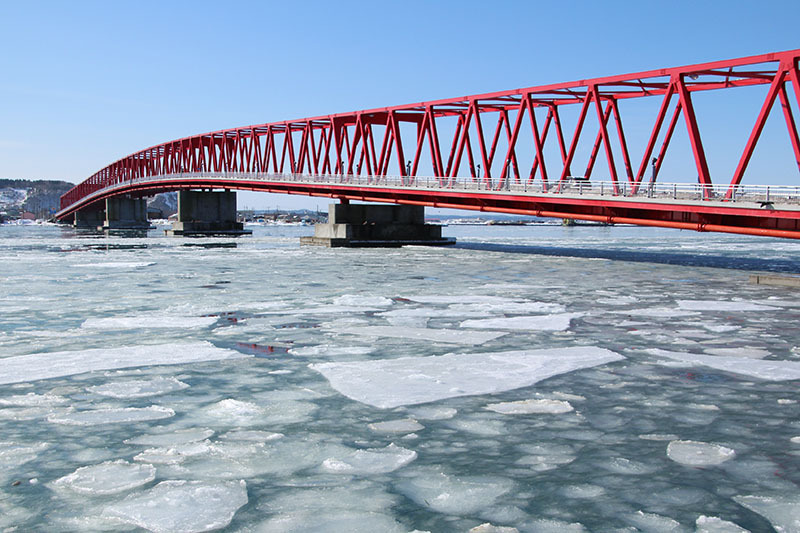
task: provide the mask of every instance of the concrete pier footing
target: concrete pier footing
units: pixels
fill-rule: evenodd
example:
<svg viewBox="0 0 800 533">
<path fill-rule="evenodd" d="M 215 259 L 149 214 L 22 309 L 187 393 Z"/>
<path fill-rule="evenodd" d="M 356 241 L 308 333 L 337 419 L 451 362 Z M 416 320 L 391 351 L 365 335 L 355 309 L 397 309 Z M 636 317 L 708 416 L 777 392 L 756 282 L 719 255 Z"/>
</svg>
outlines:
<svg viewBox="0 0 800 533">
<path fill-rule="evenodd" d="M 329 209 L 329 218 L 327 224 L 316 224 L 314 237 L 301 237 L 301 244 L 334 247 L 397 247 L 405 245 L 421 245 L 438 246 L 455 244 L 455 238 L 442 238 L 440 225 L 424 224 L 424 206 L 357 204 L 330 204 Z"/>
<path fill-rule="evenodd" d="M 105 221 L 105 211 L 101 209 L 91 210 L 85 210 L 76 211 L 73 224 L 75 228 L 96 230 L 104 225 Z"/>
<path fill-rule="evenodd" d="M 236 198 L 236 193 L 232 191 L 215 192 L 197 191 L 178 191 L 178 204 L 177 221 L 172 223 L 172 228 L 166 231 L 167 235 L 198 236 L 235 236 L 252 234 L 251 230 L 245 230 L 243 224 L 237 221 Z"/>
<path fill-rule="evenodd" d="M 145 198 L 112 197 L 106 200 L 105 220 L 102 226 L 97 229 L 104 230 L 145 230 L 154 228 L 150 224 L 147 218 L 147 202 Z"/>
</svg>

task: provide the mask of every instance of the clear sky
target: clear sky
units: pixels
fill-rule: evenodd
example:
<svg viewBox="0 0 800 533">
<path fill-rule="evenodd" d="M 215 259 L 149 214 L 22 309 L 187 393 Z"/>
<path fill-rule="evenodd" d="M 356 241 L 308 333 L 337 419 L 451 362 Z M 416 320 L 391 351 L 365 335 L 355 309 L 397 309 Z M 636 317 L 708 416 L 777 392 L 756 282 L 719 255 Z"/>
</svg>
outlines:
<svg viewBox="0 0 800 533">
<path fill-rule="evenodd" d="M 225 128 L 652 69 L 800 48 L 799 0 L 638 2 L 611 0 L 584 2 L 496 1 L 278 1 L 24 1 L 0 0 L 0 177 L 80 181 L 111 162 L 137 150 L 172 139 Z M 316 206 L 323 200 L 250 193 L 240 198 L 240 204 L 258 208 Z M 789 159 L 790 182 L 800 185 L 800 177 L 793 163 L 781 116 L 768 124 L 782 128 L 776 148 Z M 741 119 L 751 125 L 762 101 L 756 99 Z"/>
</svg>

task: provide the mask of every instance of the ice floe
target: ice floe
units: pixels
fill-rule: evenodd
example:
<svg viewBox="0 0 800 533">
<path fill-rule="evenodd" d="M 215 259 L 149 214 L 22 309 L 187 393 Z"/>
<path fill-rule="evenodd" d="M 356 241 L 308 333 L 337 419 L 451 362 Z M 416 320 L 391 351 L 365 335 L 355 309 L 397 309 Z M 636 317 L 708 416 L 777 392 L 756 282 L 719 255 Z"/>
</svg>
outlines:
<svg viewBox="0 0 800 533">
<path fill-rule="evenodd" d="M 0 406 L 16 406 L 39 407 L 48 407 L 62 405 L 70 402 L 68 399 L 60 396 L 47 393 L 43 394 L 37 394 L 32 392 L 24 395 L 14 395 L 0 399 Z"/>
<path fill-rule="evenodd" d="M 394 471 L 414 461 L 417 456 L 416 452 L 397 446 L 393 443 L 384 448 L 356 450 L 339 457 L 325 459 L 322 464 L 322 468 L 328 472 L 340 474 L 367 475 L 386 473 Z"/>
<path fill-rule="evenodd" d="M 514 527 L 504 526 L 496 526 L 490 523 L 484 523 L 470 529 L 467 533 L 519 533 L 518 529 Z"/>
<path fill-rule="evenodd" d="M 611 313 L 627 315 L 637 317 L 666 318 L 688 317 L 693 316 L 699 316 L 700 313 L 690 310 L 671 308 L 643 308 L 639 309 L 635 309 L 614 311 L 607 311 Z"/>
<path fill-rule="evenodd" d="M 189 533 L 208 531 L 225 527 L 230 523 L 237 510 L 248 502 L 246 483 L 241 480 L 235 481 L 203 482 L 199 481 L 164 481 L 144 493 L 130 496 L 119 502 L 105 507 L 104 514 L 130 524 L 158 533 L 164 532 Z"/>
<path fill-rule="evenodd" d="M 569 402 L 560 400 L 540 399 L 528 399 L 519 401 L 495 403 L 490 404 L 485 407 L 488 410 L 503 414 L 542 414 L 546 413 L 553 414 L 558 414 L 570 412 L 575 410 Z"/>
<path fill-rule="evenodd" d="M 117 262 L 105 262 L 83 263 L 71 265 L 76 268 L 87 268 L 110 269 L 133 269 L 144 268 L 155 265 L 155 262 L 128 262 L 121 261 Z"/>
<path fill-rule="evenodd" d="M 36 459 L 42 452 L 50 447 L 49 443 L 41 442 L 33 444 L 29 444 L 6 441 L 0 441 L 0 462 L 4 467 L 13 466 L 18 466 Z"/>
<path fill-rule="evenodd" d="M 711 355 L 729 357 L 736 357 L 754 359 L 762 359 L 771 355 L 771 352 L 762 349 L 745 347 L 740 347 L 738 348 L 708 348 L 704 350 L 704 352 Z"/>
<path fill-rule="evenodd" d="M 468 516 L 493 505 L 500 498 L 514 488 L 514 483 L 507 478 L 492 476 L 472 476 L 456 477 L 434 469 L 422 469 L 409 475 L 409 477 L 398 482 L 397 489 L 419 505 L 444 514 L 462 516 Z"/>
<path fill-rule="evenodd" d="M 172 417 L 175 413 L 174 409 L 158 406 L 150 406 L 142 408 L 111 408 L 86 410 L 52 415 L 47 418 L 48 422 L 67 425 L 88 426 L 115 423 L 124 423 L 157 420 Z"/>
<path fill-rule="evenodd" d="M 794 533 L 800 531 L 800 497 L 795 494 L 789 495 L 779 494 L 781 495 L 759 496 L 752 495 L 748 496 L 734 496 L 734 501 L 746 508 L 766 518 L 778 533 Z"/>
<path fill-rule="evenodd" d="M 689 466 L 708 466 L 717 465 L 729 460 L 735 456 L 735 450 L 716 444 L 684 440 L 678 440 L 669 442 L 666 453 L 668 457 L 675 462 Z"/>
<path fill-rule="evenodd" d="M 156 469 L 150 464 L 132 464 L 122 460 L 117 460 L 96 465 L 81 467 L 69 474 L 54 481 L 53 486 L 57 488 L 65 488 L 81 494 L 94 495 L 107 495 L 122 492 L 147 484 L 155 479 Z"/>
<path fill-rule="evenodd" d="M 739 311 L 762 311 L 779 310 L 779 307 L 771 306 L 743 300 L 722 301 L 716 300 L 677 300 L 678 306 L 682 309 L 693 311 L 722 311 L 726 312 Z"/>
<path fill-rule="evenodd" d="M 334 299 L 333 303 L 340 306 L 369 307 L 389 307 L 393 305 L 393 301 L 389 298 L 379 296 L 359 295 L 344 295 Z"/>
<path fill-rule="evenodd" d="M 138 398 L 159 395 L 186 389 L 189 385 L 172 377 L 162 377 L 158 376 L 148 380 L 137 380 L 114 382 L 96 386 L 88 387 L 88 391 L 100 395 L 115 398 Z"/>
<path fill-rule="evenodd" d="M 779 360 L 763 360 L 738 357 L 705 355 L 680 352 L 675 352 L 658 349 L 648 349 L 647 352 L 658 357 L 665 357 L 672 360 L 709 367 L 733 373 L 771 381 L 784 381 L 800 379 L 800 362 Z"/>
<path fill-rule="evenodd" d="M 264 405 L 229 398 L 204 407 L 200 416 L 209 423 L 213 423 L 225 426 L 237 426 L 242 427 L 266 424 L 292 424 L 307 421 L 318 408 L 315 404 L 308 402 L 291 400 L 271 402 Z"/>
<path fill-rule="evenodd" d="M 311 364 L 311 368 L 321 373 L 337 391 L 354 400 L 381 408 L 386 408 L 424 403 L 452 397 L 495 393 L 529 386 L 549 377 L 625 359 L 620 355 L 604 348 L 586 346 L 577 347 L 470 354 L 452 354 L 428 357 L 409 357 L 358 362 L 342 362 Z"/>
<path fill-rule="evenodd" d="M 157 448 L 150 448 L 134 456 L 134 460 L 138 462 L 168 465 L 180 464 L 190 457 L 209 453 L 210 449 L 210 444 L 207 440 L 202 442 L 190 442 L 165 446 Z"/>
<path fill-rule="evenodd" d="M 711 517 L 702 515 L 697 518 L 695 523 L 696 527 L 696 533 L 749 533 L 749 530 L 743 528 L 732 522 L 724 520 L 718 517 Z"/>
<path fill-rule="evenodd" d="M 387 421 L 369 424 L 368 427 L 373 431 L 379 433 L 412 433 L 424 429 L 423 425 L 413 419 L 400 419 L 396 420 Z"/>
<path fill-rule="evenodd" d="M 375 349 L 372 347 L 357 346 L 351 347 L 338 346 L 326 344 L 321 345 L 297 347 L 288 349 L 288 353 L 298 356 L 331 356 L 354 355 L 365 355 L 370 353 Z"/>
<path fill-rule="evenodd" d="M 527 453 L 514 462 L 521 466 L 526 466 L 535 471 L 541 472 L 555 469 L 562 465 L 571 463 L 577 458 L 573 447 L 565 445 L 553 443 L 544 442 L 537 444 L 528 444 L 520 446 L 520 451 Z"/>
<path fill-rule="evenodd" d="M 267 442 L 279 439 L 285 436 L 283 433 L 255 430 L 236 430 L 225 433 L 219 437 L 222 439 L 227 439 L 237 441 L 262 442 Z"/>
<path fill-rule="evenodd" d="M 158 365 L 175 365 L 209 361 L 243 358 L 252 356 L 232 350 L 218 348 L 207 342 L 195 342 L 197 343 L 149 345 L 33 354 L 0 358 L 0 384 L 26 382 L 78 374 L 94 371 Z"/>
<path fill-rule="evenodd" d="M 563 331 L 568 329 L 572 320 L 583 316 L 583 313 L 558 313 L 560 314 L 542 315 L 538 316 L 502 317 L 484 319 L 468 320 L 461 322 L 460 326 L 465 328 L 486 329 L 530 330 L 541 331 Z"/>
<path fill-rule="evenodd" d="M 459 330 L 424 328 L 381 326 L 367 326 L 363 327 L 345 327 L 337 330 L 337 333 L 376 337 L 389 337 L 458 344 L 479 345 L 505 335 L 505 332 L 466 332 Z"/>
<path fill-rule="evenodd" d="M 141 435 L 141 436 L 125 440 L 124 442 L 130 444 L 153 446 L 168 446 L 182 444 L 204 440 L 214 435 L 214 431 L 206 428 L 189 428 L 162 433 Z"/>
<path fill-rule="evenodd" d="M 415 419 L 422 420 L 444 420 L 453 418 L 457 414 L 457 410 L 453 408 L 434 406 L 420 406 L 408 411 Z"/>
<path fill-rule="evenodd" d="M 111 330 L 126 329 L 166 329 L 170 328 L 183 329 L 197 329 L 210 326 L 217 322 L 218 317 L 184 317 L 168 315 L 143 315 L 139 316 L 129 316 L 98 318 L 90 318 L 85 320 L 81 327 L 87 329 Z"/>
</svg>

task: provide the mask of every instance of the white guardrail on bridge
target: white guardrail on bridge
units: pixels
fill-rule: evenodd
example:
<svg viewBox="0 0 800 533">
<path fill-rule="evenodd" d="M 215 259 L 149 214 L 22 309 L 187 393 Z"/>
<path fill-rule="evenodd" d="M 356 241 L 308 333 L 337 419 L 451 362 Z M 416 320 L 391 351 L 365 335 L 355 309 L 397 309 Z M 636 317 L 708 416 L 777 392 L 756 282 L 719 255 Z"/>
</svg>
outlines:
<svg viewBox="0 0 800 533">
<path fill-rule="evenodd" d="M 800 207 L 800 187 L 779 185 L 739 185 L 732 188 L 728 185 L 716 185 L 706 186 L 696 183 L 644 183 L 636 185 L 626 182 L 594 181 L 578 176 L 572 176 L 563 181 L 557 181 L 528 183 L 505 180 L 464 177 L 440 178 L 429 176 L 381 176 L 326 174 L 260 173 L 237 172 L 230 173 L 194 172 L 153 176 L 122 181 L 95 191 L 85 198 L 100 196 L 119 188 L 156 181 L 210 178 L 271 182 L 302 183 L 319 185 L 372 187 L 376 188 L 421 189 L 433 191 L 484 192 L 506 195 L 510 194 L 527 196 L 560 195 L 572 197 L 605 198 L 617 200 L 632 199 L 657 203 L 673 203 L 718 202 L 732 208 L 733 204 L 754 203 L 761 207 L 770 207 L 776 204 Z M 730 190 L 730 198 L 725 198 Z"/>
</svg>

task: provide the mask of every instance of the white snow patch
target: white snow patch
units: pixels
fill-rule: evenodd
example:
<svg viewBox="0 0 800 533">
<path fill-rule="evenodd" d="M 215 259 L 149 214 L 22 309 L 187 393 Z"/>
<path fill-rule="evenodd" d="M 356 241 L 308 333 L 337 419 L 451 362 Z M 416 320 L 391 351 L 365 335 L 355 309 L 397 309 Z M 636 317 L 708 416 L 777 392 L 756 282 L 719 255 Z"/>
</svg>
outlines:
<svg viewBox="0 0 800 533">
<path fill-rule="evenodd" d="M 389 337 L 458 344 L 479 345 L 505 335 L 505 332 L 466 332 L 459 330 L 404 327 L 384 326 L 367 326 L 363 327 L 348 327 L 337 329 L 337 333 L 377 337 Z"/>
<path fill-rule="evenodd" d="M 537 350 L 529 350 L 473 354 L 452 354 L 428 357 L 411 357 L 355 362 L 340 362 L 313 364 L 308 366 L 324 375 L 334 389 L 354 400 L 381 408 L 388 408 L 429 402 L 453 397 L 502 392 L 532 385 L 549 377 L 625 359 L 621 355 L 606 349 L 595 347 L 572 347 Z"/>
<path fill-rule="evenodd" d="M 237 510 L 248 502 L 246 483 L 241 481 L 213 482 L 164 481 L 145 493 L 134 495 L 105 508 L 104 514 L 130 524 L 155 532 L 188 533 L 208 531 L 225 527 L 230 523 Z"/>
<path fill-rule="evenodd" d="M 148 483 L 155 479 L 156 469 L 150 464 L 133 464 L 120 460 L 79 468 L 70 474 L 56 480 L 52 484 L 57 488 L 66 488 L 78 493 L 92 495 L 107 495 L 126 491 Z"/>
<path fill-rule="evenodd" d="M 49 422 L 68 425 L 86 426 L 113 423 L 139 422 L 144 421 L 157 420 L 171 417 L 175 415 L 175 411 L 169 408 L 158 406 L 152 406 L 141 408 L 112 408 L 77 411 L 68 413 L 52 415 L 47 418 Z"/>
<path fill-rule="evenodd" d="M 647 352 L 653 355 L 663 357 L 677 361 L 705 366 L 729 372 L 772 381 L 783 381 L 800 379 L 800 362 L 769 360 L 755 360 L 739 357 L 714 356 L 667 351 L 659 349 L 648 349 Z"/>
<path fill-rule="evenodd" d="M 373 431 L 380 433 L 412 433 L 424 429 L 424 426 L 420 424 L 414 419 L 399 419 L 395 420 L 387 421 L 369 424 L 368 427 Z"/>
<path fill-rule="evenodd" d="M 344 474 L 366 475 L 386 473 L 394 471 L 410 463 L 418 457 L 416 452 L 397 446 L 393 443 L 384 448 L 355 450 L 343 456 L 325 459 L 322 464 L 323 469 L 331 473 Z"/>
<path fill-rule="evenodd" d="M 485 409 L 502 414 L 558 414 L 570 412 L 574 410 L 572 406 L 569 402 L 560 400 L 540 399 L 529 399 L 518 401 L 495 403 L 487 405 Z"/>
<path fill-rule="evenodd" d="M 93 371 L 159 365 L 169 365 L 252 357 L 236 351 L 218 348 L 207 342 L 179 344 L 146 345 L 117 348 L 108 348 L 33 354 L 0 358 L 0 384 L 27 382 L 79 374 Z"/>
<path fill-rule="evenodd" d="M 694 441 L 686 441 L 676 440 L 669 443 L 667 447 L 667 456 L 672 460 L 681 464 L 692 466 L 706 466 L 717 465 L 729 460 L 735 456 L 735 450 L 720 445 Z"/>
<path fill-rule="evenodd" d="M 776 495 L 772 496 L 736 496 L 733 498 L 737 503 L 754 512 L 759 514 L 768 520 L 778 533 L 792 533 L 800 531 L 800 496 L 794 495 Z"/>
<path fill-rule="evenodd" d="M 186 389 L 190 386 L 172 377 L 159 377 L 148 380 L 133 380 L 129 381 L 108 383 L 103 385 L 88 387 L 88 391 L 100 395 L 115 398 L 138 398 L 159 395 Z"/>
<path fill-rule="evenodd" d="M 758 311 L 779 310 L 780 308 L 774 306 L 759 304 L 749 301 L 739 300 L 729 301 L 707 300 L 676 300 L 679 308 L 692 311 L 723 311 L 727 312 L 734 311 Z"/>
</svg>

